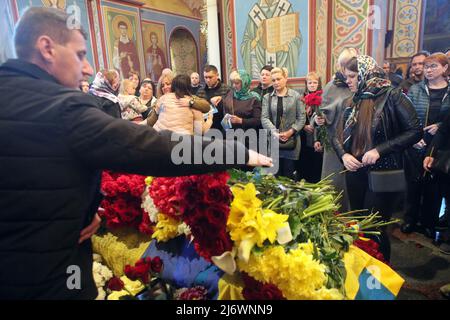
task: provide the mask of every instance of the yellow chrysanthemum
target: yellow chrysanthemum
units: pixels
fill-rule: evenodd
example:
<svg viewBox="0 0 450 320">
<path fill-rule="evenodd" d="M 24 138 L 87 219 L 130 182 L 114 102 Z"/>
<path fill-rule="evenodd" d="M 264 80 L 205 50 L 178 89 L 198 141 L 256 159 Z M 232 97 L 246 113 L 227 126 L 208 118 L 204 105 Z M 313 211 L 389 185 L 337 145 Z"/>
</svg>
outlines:
<svg viewBox="0 0 450 320">
<path fill-rule="evenodd" d="M 179 234 L 178 228 L 181 223 L 180 221 L 163 214 L 158 214 L 158 222 L 155 228 L 156 231 L 153 233 L 152 238 L 156 239 L 159 242 L 165 242 L 178 236 Z"/>
<path fill-rule="evenodd" d="M 247 264 L 242 260 L 238 260 L 238 265 L 241 271 L 244 271 L 257 280 L 266 283 L 271 283 L 278 287 L 287 299 L 298 300 L 304 300 L 343 299 L 342 294 L 336 289 L 327 289 L 325 286 L 326 281 L 325 266 L 314 260 L 312 254 L 312 243 L 301 244 L 298 248 L 286 253 L 283 247 L 277 246 L 269 248 L 259 255 L 252 254 Z"/>
</svg>

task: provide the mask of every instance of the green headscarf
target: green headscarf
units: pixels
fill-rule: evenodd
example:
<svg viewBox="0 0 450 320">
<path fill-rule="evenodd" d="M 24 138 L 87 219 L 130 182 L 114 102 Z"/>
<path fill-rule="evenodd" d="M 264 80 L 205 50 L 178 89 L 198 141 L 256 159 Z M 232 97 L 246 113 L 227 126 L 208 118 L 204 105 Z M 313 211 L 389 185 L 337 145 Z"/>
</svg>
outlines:
<svg viewBox="0 0 450 320">
<path fill-rule="evenodd" d="M 250 75 L 244 70 L 237 70 L 240 79 L 242 84 L 241 90 L 239 91 L 233 90 L 233 95 L 235 99 L 240 100 L 248 100 L 254 98 L 261 102 L 261 98 L 259 94 L 250 90 L 251 80 Z"/>
</svg>

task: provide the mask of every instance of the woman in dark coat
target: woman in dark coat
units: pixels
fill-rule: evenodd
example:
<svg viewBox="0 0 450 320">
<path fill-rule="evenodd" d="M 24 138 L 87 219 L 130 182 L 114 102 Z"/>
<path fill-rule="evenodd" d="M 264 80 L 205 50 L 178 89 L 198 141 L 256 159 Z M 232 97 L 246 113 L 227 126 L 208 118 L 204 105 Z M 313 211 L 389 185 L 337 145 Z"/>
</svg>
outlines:
<svg viewBox="0 0 450 320">
<path fill-rule="evenodd" d="M 254 141 L 247 141 L 246 146 L 256 151 L 258 146 L 257 135 L 258 130 L 261 128 L 261 97 L 256 92 L 250 91 L 251 78 L 245 70 L 240 70 L 234 71 L 230 74 L 230 79 L 232 86 L 232 88 L 224 98 L 224 113 L 228 115 L 233 130 L 240 129 L 246 131 L 250 129 L 254 129 Z"/>
<path fill-rule="evenodd" d="M 410 100 L 398 89 L 393 89 L 389 80 L 384 79 L 384 72 L 372 57 L 366 56 L 358 56 L 350 60 L 346 65 L 344 71 L 350 91 L 354 93 L 352 97 L 344 101 L 345 108 L 337 108 L 343 111 L 337 124 L 336 133 L 331 139 L 332 146 L 348 171 L 346 175 L 346 181 L 351 210 L 366 209 L 373 209 L 379 212 L 384 220 L 390 220 L 392 213 L 392 205 L 399 193 L 393 192 L 375 192 L 369 190 L 369 175 L 374 171 L 388 171 L 402 168 L 401 153 L 422 138 L 422 132 L 417 114 Z M 388 261 L 390 257 L 390 248 L 389 239 L 385 233 L 382 233 L 380 250 Z"/>
</svg>

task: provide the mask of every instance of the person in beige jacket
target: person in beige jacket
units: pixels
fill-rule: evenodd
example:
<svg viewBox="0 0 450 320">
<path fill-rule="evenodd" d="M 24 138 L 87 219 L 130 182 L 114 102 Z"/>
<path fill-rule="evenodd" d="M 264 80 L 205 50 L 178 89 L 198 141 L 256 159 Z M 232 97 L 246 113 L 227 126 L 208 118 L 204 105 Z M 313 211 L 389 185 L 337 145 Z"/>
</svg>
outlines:
<svg viewBox="0 0 450 320">
<path fill-rule="evenodd" d="M 159 99 L 156 106 L 156 111 L 158 115 L 158 119 L 153 128 L 158 131 L 169 130 L 180 134 L 199 135 L 203 134 L 211 128 L 213 116 L 211 112 L 209 112 L 206 121 L 203 113 L 193 108 L 186 106 L 191 106 L 194 102 L 190 92 L 190 78 L 186 75 L 178 75 L 173 79 L 172 86 L 172 92 L 166 94 Z"/>
</svg>

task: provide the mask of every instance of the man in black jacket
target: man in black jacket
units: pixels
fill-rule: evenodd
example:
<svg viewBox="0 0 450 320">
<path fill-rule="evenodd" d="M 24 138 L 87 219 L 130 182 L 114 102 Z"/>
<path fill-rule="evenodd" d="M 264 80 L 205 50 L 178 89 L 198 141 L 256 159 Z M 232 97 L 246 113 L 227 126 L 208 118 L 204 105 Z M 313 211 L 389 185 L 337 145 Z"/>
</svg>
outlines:
<svg viewBox="0 0 450 320">
<path fill-rule="evenodd" d="M 224 116 L 223 104 L 223 100 L 228 93 L 232 89 L 224 83 L 219 79 L 219 75 L 218 70 L 215 66 L 211 65 L 206 65 L 204 68 L 204 73 L 205 85 L 198 90 L 197 95 L 199 97 L 205 99 L 217 108 L 218 112 L 213 115 L 213 121 L 212 128 L 224 131 L 221 122 Z"/>
<path fill-rule="evenodd" d="M 148 175 L 174 176 L 224 170 L 239 165 L 197 165 L 191 164 L 175 165 L 171 159 L 171 154 L 178 141 L 172 141 L 169 131 L 159 133 L 146 126 L 139 126 L 128 121 L 112 118 L 96 107 L 95 99 L 77 90 L 82 77 L 92 75 L 93 71 L 86 58 L 86 45 L 83 30 L 69 28 L 69 17 L 62 11 L 46 8 L 30 8 L 17 25 L 15 43 L 18 59 L 8 61 L 0 67 L 0 154 L 0 299 L 95 299 L 97 293 L 92 274 L 92 251 L 90 238 L 98 229 L 99 219 L 96 214 L 99 202 L 99 172 L 104 169 Z M 224 157 L 232 147 L 245 152 L 249 165 L 271 165 L 271 160 L 246 149 L 241 144 L 219 141 L 210 142 L 200 141 L 203 148 L 212 143 L 223 150 Z M 185 137 L 190 144 L 193 155 L 193 137 Z"/>
</svg>

